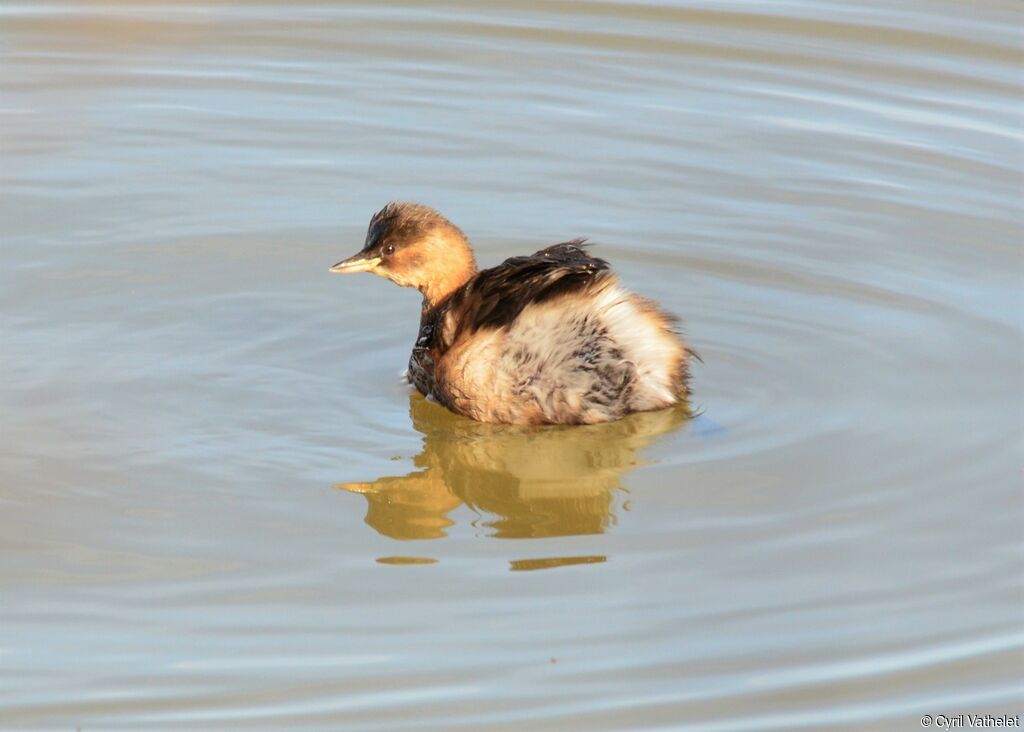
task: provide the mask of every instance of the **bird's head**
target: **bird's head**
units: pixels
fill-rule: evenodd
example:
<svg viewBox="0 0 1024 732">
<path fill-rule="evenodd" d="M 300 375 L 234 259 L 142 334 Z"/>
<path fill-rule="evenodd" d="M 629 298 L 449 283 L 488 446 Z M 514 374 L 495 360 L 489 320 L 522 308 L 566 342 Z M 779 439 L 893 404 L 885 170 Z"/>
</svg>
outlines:
<svg viewBox="0 0 1024 732">
<path fill-rule="evenodd" d="M 370 272 L 387 278 L 399 285 L 414 287 L 420 290 L 428 303 L 435 304 L 467 281 L 476 271 L 474 256 L 468 242 L 461 230 L 432 208 L 414 203 L 391 202 L 371 217 L 363 248 L 356 254 L 334 265 L 329 271 L 336 273 Z"/>
</svg>

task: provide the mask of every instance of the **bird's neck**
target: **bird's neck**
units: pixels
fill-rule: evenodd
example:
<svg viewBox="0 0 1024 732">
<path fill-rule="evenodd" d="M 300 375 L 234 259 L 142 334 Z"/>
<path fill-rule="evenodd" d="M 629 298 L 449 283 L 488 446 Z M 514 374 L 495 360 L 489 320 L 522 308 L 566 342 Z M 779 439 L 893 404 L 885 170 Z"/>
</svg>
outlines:
<svg viewBox="0 0 1024 732">
<path fill-rule="evenodd" d="M 433 309 L 446 300 L 457 290 L 467 283 L 478 272 L 472 250 L 464 239 L 455 246 L 448 245 L 444 249 L 444 255 L 439 262 L 440 266 L 422 281 L 418 288 L 423 296 L 423 311 L 426 312 Z"/>
</svg>

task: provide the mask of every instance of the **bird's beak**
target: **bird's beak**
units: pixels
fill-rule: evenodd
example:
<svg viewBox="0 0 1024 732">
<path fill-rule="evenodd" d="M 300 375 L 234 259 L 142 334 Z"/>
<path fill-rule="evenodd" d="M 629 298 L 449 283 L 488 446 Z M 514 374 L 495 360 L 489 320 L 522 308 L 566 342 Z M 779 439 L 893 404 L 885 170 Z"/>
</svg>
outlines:
<svg viewBox="0 0 1024 732">
<path fill-rule="evenodd" d="M 369 256 L 359 253 L 332 266 L 329 271 L 335 273 L 351 273 L 372 271 L 381 263 L 381 256 Z"/>
</svg>

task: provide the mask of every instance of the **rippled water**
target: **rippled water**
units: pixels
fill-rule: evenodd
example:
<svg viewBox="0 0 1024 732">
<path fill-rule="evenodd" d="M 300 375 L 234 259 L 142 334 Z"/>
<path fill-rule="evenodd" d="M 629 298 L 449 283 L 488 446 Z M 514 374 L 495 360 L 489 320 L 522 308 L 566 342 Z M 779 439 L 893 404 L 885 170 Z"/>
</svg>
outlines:
<svg viewBox="0 0 1024 732">
<path fill-rule="evenodd" d="M 1020 440 L 1023 425 L 1021 5 L 1010 2 L 456 3 L 310 4 L 6 3 L 0 15 L 0 727 L 70 729 L 694 729 L 698 730 L 917 729 L 921 714 L 1024 712 L 1024 502 Z M 574 236 L 590 236 L 628 284 L 680 314 L 705 363 L 694 370 L 696 419 L 679 409 L 603 426 L 528 430 L 470 424 L 413 395 L 397 381 L 417 327 L 418 296 L 371 277 L 333 278 L 325 268 L 359 248 L 369 214 L 393 197 L 436 205 L 470 234 L 484 264 Z"/>
</svg>

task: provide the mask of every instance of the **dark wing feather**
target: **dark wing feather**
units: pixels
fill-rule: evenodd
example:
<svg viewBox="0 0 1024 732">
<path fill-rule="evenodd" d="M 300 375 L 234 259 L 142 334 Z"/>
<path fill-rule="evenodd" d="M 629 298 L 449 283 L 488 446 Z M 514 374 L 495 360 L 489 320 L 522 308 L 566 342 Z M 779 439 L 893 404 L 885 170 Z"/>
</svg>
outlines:
<svg viewBox="0 0 1024 732">
<path fill-rule="evenodd" d="M 606 261 L 590 256 L 584 248 L 584 239 L 549 246 L 529 256 L 514 257 L 495 267 L 481 271 L 468 283 L 453 295 L 444 309 L 457 316 L 459 333 L 506 326 L 516 319 L 526 306 L 586 288 L 607 275 L 610 266 Z"/>
</svg>

